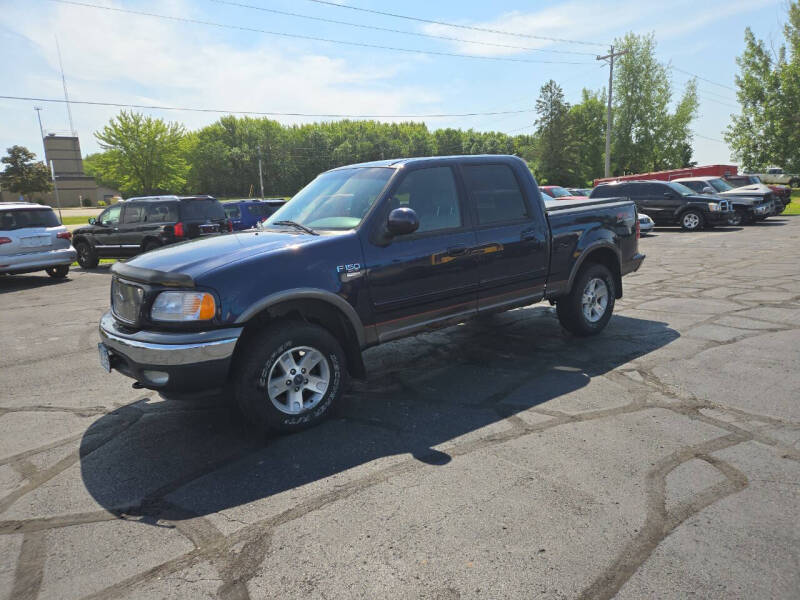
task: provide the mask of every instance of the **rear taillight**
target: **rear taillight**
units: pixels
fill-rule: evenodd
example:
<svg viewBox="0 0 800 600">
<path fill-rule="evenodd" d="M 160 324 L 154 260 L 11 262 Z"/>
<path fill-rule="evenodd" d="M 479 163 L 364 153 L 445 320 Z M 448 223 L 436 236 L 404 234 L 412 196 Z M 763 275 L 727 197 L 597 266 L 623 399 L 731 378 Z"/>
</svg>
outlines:
<svg viewBox="0 0 800 600">
<path fill-rule="evenodd" d="M 0 237 L 0 245 L 10 243 L 12 242 L 11 238 L 5 237 Z"/>
<path fill-rule="evenodd" d="M 177 237 L 184 237 L 184 226 L 182 222 L 179 222 L 174 225 L 173 232 L 176 238 Z"/>
<path fill-rule="evenodd" d="M 68 231 L 64 232 L 60 232 L 57 234 L 57 238 L 60 239 L 65 239 L 69 240 L 73 237 L 72 236 L 71 232 Z"/>
<path fill-rule="evenodd" d="M 640 239 L 641 230 L 640 227 L 640 223 L 638 218 L 638 214 L 637 213 L 636 220 L 636 227 L 635 225 L 636 239 Z"/>
<path fill-rule="evenodd" d="M 232 221 L 228 220 L 227 223 L 228 227 L 228 231 L 231 232 L 234 230 Z"/>
</svg>

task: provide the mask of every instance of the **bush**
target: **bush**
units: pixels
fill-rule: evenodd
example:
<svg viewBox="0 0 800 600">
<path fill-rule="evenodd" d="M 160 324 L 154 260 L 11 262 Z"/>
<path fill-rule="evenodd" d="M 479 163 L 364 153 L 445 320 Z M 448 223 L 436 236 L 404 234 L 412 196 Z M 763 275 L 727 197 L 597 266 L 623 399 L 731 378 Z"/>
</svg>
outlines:
<svg viewBox="0 0 800 600">
<path fill-rule="evenodd" d="M 98 201 L 98 207 L 103 207 L 107 206 L 107 203 L 103 200 Z"/>
<path fill-rule="evenodd" d="M 82 207 L 91 207 L 92 205 L 91 199 L 87 197 L 82 197 L 80 203 Z"/>
</svg>

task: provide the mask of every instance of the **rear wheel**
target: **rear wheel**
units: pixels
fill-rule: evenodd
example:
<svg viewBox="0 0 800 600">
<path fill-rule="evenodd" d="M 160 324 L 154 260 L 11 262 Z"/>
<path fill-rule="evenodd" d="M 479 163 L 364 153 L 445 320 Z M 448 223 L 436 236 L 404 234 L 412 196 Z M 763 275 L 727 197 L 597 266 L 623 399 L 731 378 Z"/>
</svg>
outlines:
<svg viewBox="0 0 800 600">
<path fill-rule="evenodd" d="M 78 254 L 78 262 L 81 267 L 87 269 L 95 268 L 99 263 L 99 258 L 97 252 L 92 248 L 88 242 L 83 241 L 75 243 L 75 247 Z"/>
<path fill-rule="evenodd" d="M 601 264 L 590 264 L 582 268 L 575 280 L 572 289 L 568 295 L 558 300 L 556 305 L 558 318 L 562 326 L 568 331 L 579 336 L 595 335 L 604 329 L 612 315 L 615 302 L 615 294 L 614 279 L 609 269 Z"/>
<path fill-rule="evenodd" d="M 155 240 L 146 240 L 142 246 L 142 252 L 148 252 L 155 249 L 160 247 L 162 245 Z"/>
<path fill-rule="evenodd" d="M 294 432 L 317 424 L 328 416 L 343 393 L 347 380 L 345 356 L 341 346 L 327 330 L 305 322 L 285 321 L 266 327 L 251 338 L 238 354 L 240 361 L 233 374 L 234 394 L 244 416 L 260 429 L 275 432 Z"/>
<path fill-rule="evenodd" d="M 681 227 L 685 230 L 690 231 L 696 231 L 702 229 L 704 225 L 704 220 L 702 214 L 698 211 L 691 209 L 683 213 L 680 218 Z"/>
<path fill-rule="evenodd" d="M 61 279 L 65 278 L 68 274 L 69 270 L 69 265 L 58 265 L 49 267 L 45 270 L 48 275 L 53 278 L 57 279 Z"/>
</svg>

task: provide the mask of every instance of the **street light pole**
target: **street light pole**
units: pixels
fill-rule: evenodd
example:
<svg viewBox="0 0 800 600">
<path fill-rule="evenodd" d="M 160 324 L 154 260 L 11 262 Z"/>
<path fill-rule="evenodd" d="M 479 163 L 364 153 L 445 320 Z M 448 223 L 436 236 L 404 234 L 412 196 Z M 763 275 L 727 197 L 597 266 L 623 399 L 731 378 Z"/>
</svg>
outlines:
<svg viewBox="0 0 800 600">
<path fill-rule="evenodd" d="M 609 54 L 604 56 L 597 56 L 595 60 L 609 60 L 609 77 L 608 94 L 607 117 L 607 125 L 606 129 L 604 177 L 610 177 L 611 163 L 611 134 L 613 125 L 612 104 L 613 72 L 614 58 L 627 54 L 630 50 L 625 50 L 614 53 L 614 47 L 612 44 Z"/>
<path fill-rule="evenodd" d="M 47 165 L 46 153 L 46 149 L 44 141 L 45 137 L 44 135 L 40 112 L 43 109 L 40 107 L 34 107 L 35 112 L 36 110 L 38 120 L 43 147 L 44 154 L 42 156 L 42 162 Z"/>
<path fill-rule="evenodd" d="M 53 182 L 56 202 L 59 213 L 59 219 L 63 225 L 63 218 L 61 212 L 60 202 L 57 185 L 56 178 L 54 170 L 54 164 L 52 159 L 50 162 L 50 167 L 51 177 Z"/>
</svg>

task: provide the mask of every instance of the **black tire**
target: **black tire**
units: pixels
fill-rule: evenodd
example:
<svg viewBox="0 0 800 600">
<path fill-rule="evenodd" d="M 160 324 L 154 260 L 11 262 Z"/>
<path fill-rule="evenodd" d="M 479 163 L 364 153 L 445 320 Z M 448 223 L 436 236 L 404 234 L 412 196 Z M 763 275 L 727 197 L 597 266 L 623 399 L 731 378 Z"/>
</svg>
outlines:
<svg viewBox="0 0 800 600">
<path fill-rule="evenodd" d="M 728 225 L 735 226 L 740 226 L 745 222 L 745 217 L 740 212 L 736 211 L 728 220 Z"/>
<path fill-rule="evenodd" d="M 87 242 L 82 241 L 75 243 L 75 248 L 78 254 L 78 258 L 77 260 L 80 266 L 85 269 L 89 269 L 96 268 L 99 263 L 99 258 L 96 250 Z"/>
<path fill-rule="evenodd" d="M 282 321 L 266 327 L 251 337 L 237 354 L 239 363 L 234 367 L 232 379 L 235 399 L 243 415 L 258 428 L 267 432 L 280 433 L 290 433 L 316 425 L 329 415 L 345 390 L 348 381 L 345 355 L 339 343 L 328 331 L 318 326 L 298 321 Z M 283 373 L 283 367 L 277 363 L 285 354 L 302 347 L 319 351 L 328 370 L 328 384 L 324 393 L 310 408 L 291 414 L 278 408 L 271 398 L 267 389 L 269 377 L 278 369 Z M 325 379 L 321 362 L 307 373 Z M 300 391 L 303 401 L 314 401 L 314 391 L 305 389 Z M 276 402 L 287 408 L 291 391 L 288 387 L 283 399 L 279 396 Z M 288 377 L 290 382 L 293 376 L 288 371 L 279 378 Z M 303 375 L 298 372 L 294 377 Z"/>
<path fill-rule="evenodd" d="M 56 266 L 52 266 L 45 269 L 46 273 L 51 277 L 55 279 L 62 279 L 67 277 L 69 270 L 69 265 L 60 265 Z"/>
<path fill-rule="evenodd" d="M 699 211 L 691 208 L 680 215 L 679 222 L 682 228 L 687 231 L 696 231 L 704 229 L 704 219 L 702 213 Z"/>
<path fill-rule="evenodd" d="M 142 246 L 142 252 L 148 252 L 158 248 L 162 246 L 158 241 L 150 239 L 145 241 Z"/>
<path fill-rule="evenodd" d="M 576 277 L 571 290 L 568 295 L 557 300 L 556 307 L 558 318 L 564 329 L 577 336 L 588 336 L 600 333 L 606 326 L 612 315 L 615 302 L 615 291 L 614 277 L 608 268 L 602 264 L 593 263 L 583 266 Z M 585 315 L 583 308 L 583 297 L 590 283 L 599 278 L 606 285 L 607 301 L 604 311 L 598 319 L 592 320 Z"/>
</svg>

